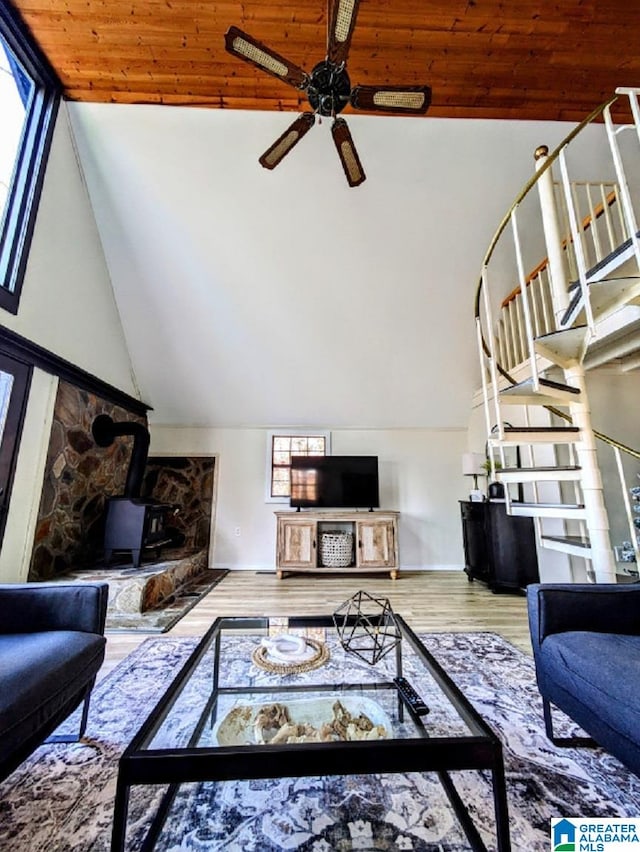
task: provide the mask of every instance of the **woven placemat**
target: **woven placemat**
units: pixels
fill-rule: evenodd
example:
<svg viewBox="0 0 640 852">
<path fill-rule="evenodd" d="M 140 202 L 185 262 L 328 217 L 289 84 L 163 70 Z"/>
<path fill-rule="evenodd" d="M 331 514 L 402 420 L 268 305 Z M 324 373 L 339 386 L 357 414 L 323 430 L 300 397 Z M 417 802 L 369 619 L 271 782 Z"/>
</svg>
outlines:
<svg viewBox="0 0 640 852">
<path fill-rule="evenodd" d="M 299 663 L 276 663 L 268 660 L 268 649 L 264 646 L 260 646 L 255 649 L 252 655 L 252 659 L 255 665 L 264 670 L 273 673 L 283 674 L 302 673 L 318 668 L 326 663 L 330 659 L 330 654 L 326 644 L 315 639 L 305 637 L 305 642 L 315 650 L 314 655 L 307 660 Z"/>
</svg>

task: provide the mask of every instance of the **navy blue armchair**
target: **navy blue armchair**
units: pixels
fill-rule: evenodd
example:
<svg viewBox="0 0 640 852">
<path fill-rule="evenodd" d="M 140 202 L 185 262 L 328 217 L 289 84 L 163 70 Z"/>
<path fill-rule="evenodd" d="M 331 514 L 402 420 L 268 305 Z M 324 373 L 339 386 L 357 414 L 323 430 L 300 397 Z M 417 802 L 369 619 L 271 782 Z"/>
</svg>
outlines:
<svg viewBox="0 0 640 852">
<path fill-rule="evenodd" d="M 0 585 L 0 780 L 6 777 L 39 745 L 46 740 L 64 719 L 84 702 L 78 736 L 55 735 L 51 741 L 68 742 L 81 738 L 86 726 L 90 694 L 105 653 L 104 631 L 108 596 L 108 584 L 69 584 L 58 582 L 49 584 Z"/>
<path fill-rule="evenodd" d="M 541 694 L 547 735 L 557 745 L 587 744 L 584 738 L 554 737 L 551 710 L 551 703 L 568 715 L 599 745 L 615 756 L 635 773 L 640 775 L 640 584 L 533 584 L 527 587 L 528 614 L 538 686 Z"/>
</svg>

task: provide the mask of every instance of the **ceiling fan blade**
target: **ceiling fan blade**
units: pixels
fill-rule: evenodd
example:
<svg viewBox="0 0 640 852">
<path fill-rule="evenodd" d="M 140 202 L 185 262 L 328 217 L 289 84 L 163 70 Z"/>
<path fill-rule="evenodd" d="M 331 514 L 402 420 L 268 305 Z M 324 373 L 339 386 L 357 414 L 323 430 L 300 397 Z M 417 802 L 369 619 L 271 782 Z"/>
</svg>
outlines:
<svg viewBox="0 0 640 852">
<path fill-rule="evenodd" d="M 329 21 L 327 57 L 333 62 L 339 65 L 346 61 L 355 24 L 360 0 L 333 0 Z"/>
<path fill-rule="evenodd" d="M 293 123 L 272 145 L 259 159 L 260 164 L 267 169 L 274 169 L 291 150 L 311 128 L 315 122 L 315 115 L 312 113 L 302 113 Z"/>
<path fill-rule="evenodd" d="M 352 90 L 350 100 L 353 107 L 364 110 L 402 113 L 425 114 L 431 104 L 431 88 L 427 86 L 357 86 Z"/>
<path fill-rule="evenodd" d="M 343 118 L 336 118 L 332 126 L 332 136 L 346 176 L 350 187 L 354 187 L 360 185 L 366 178 L 351 136 L 348 126 Z"/>
<path fill-rule="evenodd" d="M 232 25 L 225 34 L 225 44 L 226 50 L 239 58 L 252 64 L 264 71 L 288 83 L 298 89 L 305 90 L 310 80 L 306 72 L 265 45 Z"/>
</svg>

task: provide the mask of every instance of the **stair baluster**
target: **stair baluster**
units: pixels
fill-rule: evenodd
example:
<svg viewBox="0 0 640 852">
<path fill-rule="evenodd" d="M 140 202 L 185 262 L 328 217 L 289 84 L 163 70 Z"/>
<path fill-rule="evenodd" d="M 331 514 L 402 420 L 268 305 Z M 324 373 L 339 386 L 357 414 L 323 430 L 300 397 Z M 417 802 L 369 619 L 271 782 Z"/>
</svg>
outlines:
<svg viewBox="0 0 640 852">
<path fill-rule="evenodd" d="M 597 582 L 615 582 L 616 572 L 602 482 L 596 452 L 596 438 L 602 438 L 640 458 L 640 454 L 593 431 L 586 389 L 584 359 L 601 317 L 640 296 L 640 277 L 605 278 L 633 255 L 640 273 L 640 238 L 616 136 L 622 128 L 614 128 L 610 107 L 621 93 L 629 96 L 636 131 L 640 142 L 640 109 L 637 90 L 617 90 L 617 96 L 597 109 L 550 155 L 544 145 L 536 151 L 536 175 L 530 180 L 501 223 L 484 259 L 476 306 L 477 336 L 482 369 L 482 387 L 492 478 L 505 483 L 505 499 L 508 513 L 534 516 L 539 539 L 555 549 L 591 560 L 588 577 Z M 603 181 L 593 184 L 570 181 L 565 149 L 582 129 L 603 114 L 618 186 Z M 495 247 L 510 223 L 514 246 L 519 287 L 503 302 L 499 321 L 494 323 L 488 289 L 489 265 Z M 548 258 L 527 278 L 524 270 L 522 242 L 517 213 L 521 203 L 536 183 Z M 510 469 L 505 466 L 505 446 L 528 446 L 529 468 Z M 569 224 L 569 236 L 563 239 L 552 170 L 557 160 L 561 178 L 561 204 Z M 506 427 L 501 413 L 503 404 L 522 406 L 526 426 Z M 553 446 L 554 466 L 541 465 L 536 457 L 535 444 Z M 529 406 L 546 409 L 549 425 L 530 427 Z M 543 528 L 543 518 L 563 520 L 564 535 L 548 535 Z M 525 502 L 514 502 L 509 487 L 511 483 L 526 483 L 527 490 Z M 542 484 L 546 495 L 552 482 L 556 482 L 559 503 L 540 502 Z M 559 464 L 557 444 L 569 446 L 569 464 Z M 560 428 L 551 424 L 555 413 L 574 425 Z M 519 382 L 510 374 L 527 366 L 529 378 Z M 574 504 L 566 504 L 566 482 L 573 482 Z M 551 368 L 565 372 L 561 381 L 547 375 Z M 587 325 L 574 324 L 582 311 Z M 497 435 L 491 433 L 491 422 L 499 424 Z M 487 335 L 487 346 L 482 328 L 497 330 Z M 580 206 L 588 208 L 588 215 L 582 219 Z M 496 470 L 495 455 L 499 455 L 502 466 Z M 627 496 L 627 514 L 634 529 Z M 570 414 L 557 410 L 557 405 L 568 408 Z M 570 287 L 569 276 L 579 279 Z M 618 208 L 618 222 L 611 214 Z"/>
</svg>

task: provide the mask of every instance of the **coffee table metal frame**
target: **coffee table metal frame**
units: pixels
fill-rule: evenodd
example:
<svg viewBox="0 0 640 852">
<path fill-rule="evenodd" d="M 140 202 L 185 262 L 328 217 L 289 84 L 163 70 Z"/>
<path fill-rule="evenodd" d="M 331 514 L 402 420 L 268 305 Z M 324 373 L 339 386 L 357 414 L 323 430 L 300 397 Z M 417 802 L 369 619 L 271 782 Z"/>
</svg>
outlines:
<svg viewBox="0 0 640 852">
<path fill-rule="evenodd" d="M 349 684 L 306 683 L 271 686 L 240 685 L 231 687 L 219 687 L 220 648 L 222 630 L 268 630 L 270 617 L 218 617 L 201 640 L 120 758 L 115 801 L 111 852 L 124 852 L 130 788 L 136 785 L 169 785 L 162 799 L 139 852 L 152 852 L 181 783 L 273 778 L 274 752 L 277 748 L 278 777 L 428 772 L 436 772 L 473 851 L 487 852 L 486 847 L 448 772 L 460 770 L 488 770 L 492 777 L 497 851 L 507 852 L 511 850 L 505 776 L 501 741 L 401 616 L 394 615 L 404 641 L 409 643 L 439 687 L 470 731 L 469 735 L 429 736 L 428 717 L 412 717 L 421 736 L 411 738 L 368 741 L 213 747 L 197 747 L 198 740 L 205 727 L 215 716 L 218 697 L 224 694 L 343 692 L 349 689 Z M 201 660 L 213 644 L 214 651 L 211 692 L 186 747 L 145 750 L 159 729 Z M 334 628 L 331 616 L 288 617 L 288 629 Z M 396 689 L 395 684 L 391 680 L 353 685 L 356 690 Z M 396 675 L 402 675 L 402 645 L 401 641 L 395 649 Z M 398 696 L 399 719 L 403 719 L 404 705 Z"/>
</svg>

